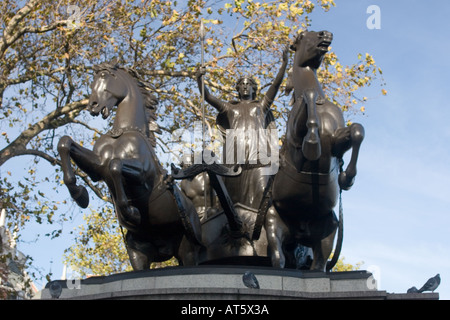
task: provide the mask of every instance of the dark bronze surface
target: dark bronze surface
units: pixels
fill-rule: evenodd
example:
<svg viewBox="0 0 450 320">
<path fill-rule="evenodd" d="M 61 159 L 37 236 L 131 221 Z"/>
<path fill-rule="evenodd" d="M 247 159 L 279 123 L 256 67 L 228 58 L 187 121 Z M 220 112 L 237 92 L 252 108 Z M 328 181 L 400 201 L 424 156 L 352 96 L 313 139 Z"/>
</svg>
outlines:
<svg viewBox="0 0 450 320">
<path fill-rule="evenodd" d="M 258 130 L 275 128 L 274 118 L 270 108 L 275 98 L 284 76 L 288 60 L 288 47 L 282 53 L 282 64 L 275 79 L 261 101 L 255 100 L 257 91 L 257 84 L 251 76 L 246 76 L 238 79 L 236 86 L 240 101 L 225 102 L 212 95 L 201 80 L 206 71 L 200 67 L 197 77 L 200 93 L 204 96 L 206 101 L 218 111 L 216 122 L 221 132 L 226 136 L 226 130 L 245 130 L 246 138 L 244 163 L 238 162 L 236 148 L 232 148 L 232 155 L 225 142 L 223 158 L 235 161 L 231 163 L 227 160 L 226 165 L 241 165 L 243 171 L 238 175 L 225 175 L 223 180 L 215 175 L 210 175 L 210 183 L 214 188 L 220 201 L 223 210 L 213 217 L 203 222 L 202 229 L 205 246 L 204 250 L 200 250 L 200 261 L 211 260 L 231 261 L 240 257 L 258 256 L 267 257 L 267 241 L 263 223 L 267 211 L 274 210 L 270 200 L 264 197 L 264 191 L 271 180 L 270 175 L 264 174 L 264 166 L 259 163 L 254 164 L 249 161 L 251 157 L 249 150 L 258 144 Z"/>
<path fill-rule="evenodd" d="M 201 243 L 201 233 L 199 217 L 192 202 L 174 185 L 166 182 L 167 173 L 160 165 L 152 145 L 152 138 L 148 123 L 153 119 L 149 115 L 148 109 L 154 108 L 155 100 L 146 89 L 145 84 L 135 78 L 135 74 L 117 66 L 115 62 L 97 65 L 89 103 L 89 110 L 93 116 L 101 114 L 105 119 L 109 116 L 113 107 L 118 106 L 111 131 L 101 136 L 95 143 L 92 151 L 85 148 L 74 142 L 68 135 L 59 140 L 58 151 L 61 157 L 64 182 L 75 201 L 83 208 L 87 207 L 89 199 L 86 188 L 77 184 L 70 159 L 94 181 L 105 181 L 110 191 L 120 225 L 127 229 L 126 246 L 134 270 L 148 269 L 152 261 L 164 261 L 175 255 L 183 265 L 193 265 L 197 263 L 194 255 L 180 254 L 179 250 L 181 241 L 196 244 Z"/>
<path fill-rule="evenodd" d="M 290 48 L 295 51 L 292 74 L 290 79 L 293 89 L 293 104 L 287 123 L 286 136 L 280 155 L 280 168 L 274 179 L 272 191 L 273 202 L 277 211 L 267 219 L 272 221 L 268 236 L 269 246 L 272 252 L 272 266 L 299 268 L 297 253 L 303 245 L 312 249 L 313 259 L 310 268 L 314 270 L 325 271 L 327 260 L 331 253 L 338 223 L 333 209 L 336 206 L 340 189 L 348 190 L 352 186 L 356 172 L 356 165 L 359 149 L 364 137 L 364 128 L 356 123 L 346 127 L 341 109 L 327 99 L 318 80 L 316 72 L 320 65 L 333 37 L 330 32 L 304 32 L 297 36 Z M 352 150 L 351 159 L 346 169 L 342 170 L 342 156 L 351 148 Z"/>
<path fill-rule="evenodd" d="M 235 265 L 248 263 L 263 264 L 271 263 L 272 267 L 328 271 L 336 261 L 342 242 L 342 209 L 338 220 L 334 212 L 341 190 L 349 190 L 354 182 L 359 149 L 364 137 L 364 128 L 357 123 L 346 126 L 341 109 L 326 98 L 316 73 L 332 40 L 332 34 L 326 31 L 300 33 L 290 47 L 295 53 L 290 81 L 293 91 L 293 103 L 287 123 L 285 139 L 280 151 L 279 170 L 268 176 L 263 164 L 251 162 L 250 146 L 258 143 L 258 130 L 276 128 L 271 108 L 287 67 L 289 46 L 282 53 L 282 64 L 272 84 L 260 102 L 256 100 L 256 82 L 249 76 L 238 79 L 236 86 L 240 101 L 224 102 L 211 95 L 200 79 L 207 73 L 201 67 L 197 74 L 199 88 L 206 101 L 218 111 L 216 122 L 224 137 L 227 129 L 247 130 L 244 162 L 183 165 L 182 169 L 172 165 L 170 176 L 159 163 L 154 150 L 155 139 L 153 132 L 158 130 L 155 114 L 157 99 L 151 94 L 150 85 L 140 79 L 134 71 L 118 67 L 115 61 L 94 66 L 95 73 L 88 109 L 93 116 L 101 114 L 106 120 L 114 109 L 116 113 L 112 129 L 95 142 L 93 150 L 89 150 L 74 142 L 70 136 L 64 136 L 58 144 L 65 184 L 76 203 L 84 209 L 88 206 L 89 198 L 86 188 L 77 184 L 71 160 L 94 181 L 104 181 L 109 188 L 120 225 L 127 229 L 126 246 L 134 270 L 147 270 L 151 262 L 177 257 L 182 266 L 217 263 Z M 332 263 L 328 262 L 337 229 L 339 233 L 336 255 Z M 224 143 L 224 159 L 237 159 L 236 148 L 232 148 L 232 155 Z M 351 149 L 351 156 L 347 168 L 343 169 L 343 154 Z M 174 179 L 181 180 L 179 189 Z"/>
</svg>

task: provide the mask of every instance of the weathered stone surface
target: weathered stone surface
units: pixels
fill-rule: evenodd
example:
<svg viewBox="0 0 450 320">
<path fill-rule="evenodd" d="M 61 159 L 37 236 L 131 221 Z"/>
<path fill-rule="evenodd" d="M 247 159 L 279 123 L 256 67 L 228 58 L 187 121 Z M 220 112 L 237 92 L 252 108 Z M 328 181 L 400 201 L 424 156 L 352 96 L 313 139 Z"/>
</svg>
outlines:
<svg viewBox="0 0 450 320">
<path fill-rule="evenodd" d="M 201 267 L 177 267 L 144 271 L 119 274 L 103 277 L 93 277 L 80 280 L 79 286 L 68 289 L 67 281 L 59 280 L 63 289 L 59 299 L 81 299 L 85 300 L 106 299 L 147 299 L 151 300 L 172 299 L 207 300 L 215 299 L 226 300 L 247 299 L 258 300 L 263 299 L 267 300 L 276 299 L 280 300 L 289 299 L 375 299 L 379 300 L 396 299 L 439 299 L 439 293 L 408 294 L 404 293 L 396 294 L 374 289 L 366 284 L 370 281 L 371 274 L 365 271 L 335 272 L 329 273 L 302 271 L 261 267 L 244 267 L 199 266 Z M 248 270 L 254 273 L 259 283 L 261 289 L 249 289 L 242 283 L 242 275 Z M 48 288 L 44 288 L 36 298 L 41 299 L 52 299 Z"/>
</svg>

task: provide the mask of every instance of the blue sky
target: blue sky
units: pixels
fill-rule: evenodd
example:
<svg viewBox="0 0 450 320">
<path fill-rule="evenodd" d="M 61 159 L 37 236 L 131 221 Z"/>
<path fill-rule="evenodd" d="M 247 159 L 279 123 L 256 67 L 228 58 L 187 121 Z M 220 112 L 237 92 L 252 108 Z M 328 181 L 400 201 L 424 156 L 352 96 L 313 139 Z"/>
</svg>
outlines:
<svg viewBox="0 0 450 320">
<path fill-rule="evenodd" d="M 342 253 L 348 263 L 364 262 L 362 269 L 376 269 L 380 283 L 379 289 L 399 293 L 413 286 L 419 287 L 430 277 L 440 272 L 442 281 L 438 291 L 441 299 L 450 299 L 450 242 L 447 237 L 450 230 L 450 186 L 450 153 L 448 148 L 450 137 L 449 117 L 450 113 L 446 97 L 449 92 L 448 74 L 450 67 L 447 53 L 450 48 L 448 41 L 450 5 L 448 1 L 373 1 L 336 1 L 336 7 L 325 14 L 318 12 L 312 15 L 312 30 L 328 30 L 334 33 L 332 48 L 343 64 L 354 63 L 356 53 L 370 53 L 382 69 L 388 95 L 382 97 L 377 86 L 364 89 L 364 96 L 370 97 L 366 105 L 366 114 L 352 118 L 365 126 L 366 136 L 362 146 L 355 185 L 351 190 L 343 193 L 344 219 L 344 243 Z M 367 29 L 366 22 L 370 15 L 365 12 L 369 5 L 378 5 L 381 13 L 381 29 Z"/>
<path fill-rule="evenodd" d="M 342 253 L 347 263 L 363 262 L 362 269 L 373 269 L 379 281 L 379 289 L 400 294 L 413 286 L 419 287 L 430 277 L 440 272 L 442 281 L 438 291 L 441 299 L 450 299 L 450 247 L 448 238 L 450 222 L 450 152 L 448 148 L 450 137 L 450 111 L 446 98 L 450 88 L 448 83 L 450 68 L 448 36 L 450 32 L 450 2 L 443 0 L 425 1 L 336 0 L 336 6 L 327 13 L 313 12 L 311 30 L 327 30 L 334 33 L 333 48 L 343 65 L 355 63 L 358 53 L 371 53 L 378 66 L 382 68 L 388 94 L 382 97 L 380 87 L 375 85 L 364 90 L 362 94 L 370 99 L 366 104 L 366 113 L 351 119 L 364 125 L 367 134 L 361 149 L 355 186 L 343 194 L 344 220 L 344 241 Z M 59 278 L 62 271 L 61 257 L 64 249 L 68 247 L 69 231 L 80 222 L 81 214 L 77 212 L 75 222 L 64 226 L 64 236 L 61 240 L 51 241 L 44 238 L 37 243 L 21 243 L 20 250 L 35 257 L 35 263 L 48 273 L 50 266 L 55 278 Z M 369 30 L 365 24 L 370 15 L 365 12 L 369 5 L 379 5 L 381 12 L 381 29 Z M 14 168 L 16 174 L 21 175 L 16 163 L 8 163 L 2 171 Z M 54 227 L 39 226 L 32 231 L 46 233 Z"/>
</svg>

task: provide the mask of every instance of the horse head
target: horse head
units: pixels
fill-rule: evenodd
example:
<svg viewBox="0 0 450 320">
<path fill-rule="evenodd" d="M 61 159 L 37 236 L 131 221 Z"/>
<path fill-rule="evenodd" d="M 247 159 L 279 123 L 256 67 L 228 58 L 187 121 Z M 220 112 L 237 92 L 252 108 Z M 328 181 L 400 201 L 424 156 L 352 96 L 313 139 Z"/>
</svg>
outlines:
<svg viewBox="0 0 450 320">
<path fill-rule="evenodd" d="M 91 86 L 92 92 L 89 101 L 89 110 L 92 116 L 96 116 L 102 114 L 103 119 L 106 119 L 109 115 L 112 108 L 120 103 L 127 94 L 127 88 L 124 84 L 122 75 L 121 74 L 122 71 L 115 62 L 113 63 L 103 63 L 93 67 L 95 73 L 93 82 Z"/>
<path fill-rule="evenodd" d="M 331 32 L 325 31 L 316 32 L 312 31 L 304 31 L 298 35 L 295 39 L 293 43 L 290 47 L 291 50 L 296 51 L 296 55 L 295 64 L 300 67 L 309 67 L 313 69 L 318 69 L 323 59 L 324 55 L 328 52 L 328 48 L 333 40 L 333 35 Z"/>
</svg>

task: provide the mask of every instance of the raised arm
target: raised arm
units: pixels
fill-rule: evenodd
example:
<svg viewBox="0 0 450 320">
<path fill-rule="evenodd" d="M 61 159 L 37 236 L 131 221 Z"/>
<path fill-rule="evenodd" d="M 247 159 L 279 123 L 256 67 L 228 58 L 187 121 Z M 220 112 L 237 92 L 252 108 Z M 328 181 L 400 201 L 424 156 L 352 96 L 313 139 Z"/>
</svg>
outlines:
<svg viewBox="0 0 450 320">
<path fill-rule="evenodd" d="M 215 97 L 216 96 L 211 95 L 205 84 L 204 90 L 205 88 L 205 100 L 212 106 L 217 110 L 220 112 L 222 112 L 226 111 L 227 107 L 226 103 Z M 201 95 L 202 93 L 202 83 L 201 78 L 205 73 L 204 69 L 203 68 L 199 68 L 196 74 L 197 81 L 200 93 Z"/>
<path fill-rule="evenodd" d="M 287 47 L 283 50 L 283 57 L 282 55 L 283 60 L 282 64 L 279 70 L 277 75 L 272 84 L 266 93 L 263 99 L 262 103 L 264 112 L 267 112 L 272 104 L 275 98 L 280 86 L 284 76 L 288 60 L 288 58 L 289 46 L 285 46 Z"/>
</svg>

